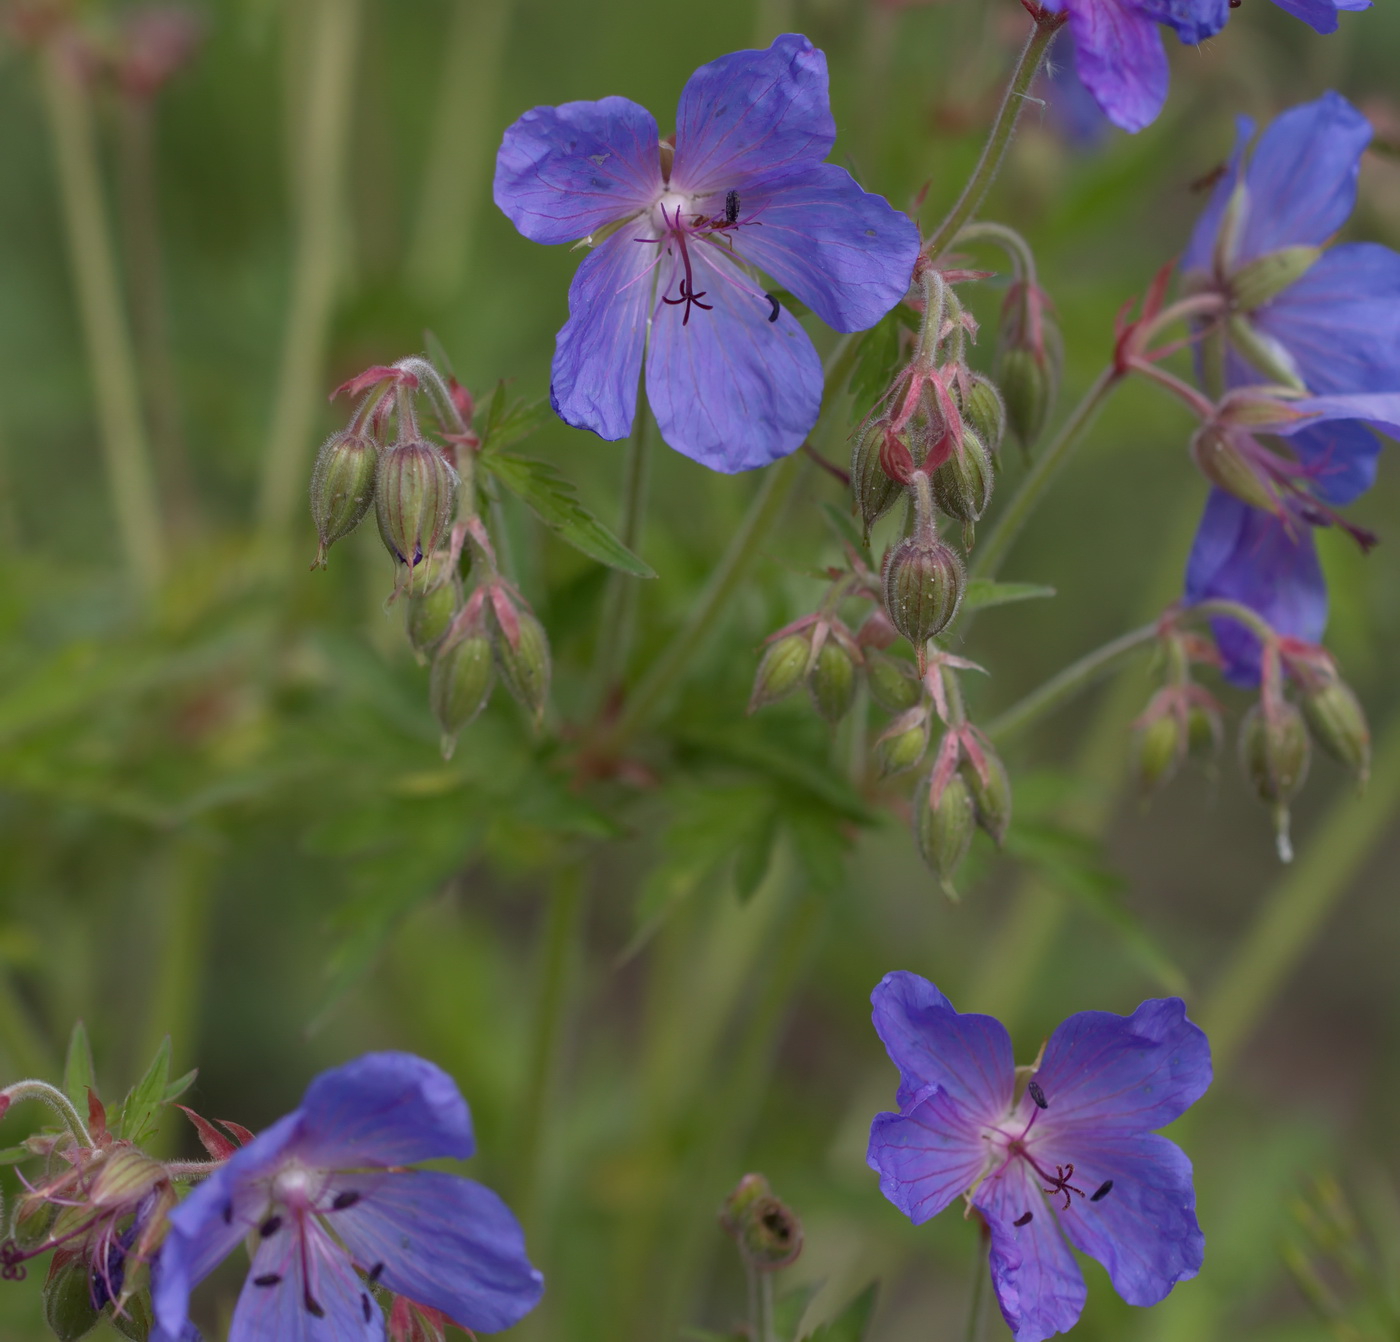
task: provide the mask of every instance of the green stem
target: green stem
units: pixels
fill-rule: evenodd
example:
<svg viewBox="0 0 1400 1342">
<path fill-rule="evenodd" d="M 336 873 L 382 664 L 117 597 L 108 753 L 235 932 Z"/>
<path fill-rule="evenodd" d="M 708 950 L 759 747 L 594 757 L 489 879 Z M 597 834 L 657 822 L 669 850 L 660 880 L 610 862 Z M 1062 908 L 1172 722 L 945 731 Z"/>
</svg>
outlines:
<svg viewBox="0 0 1400 1342">
<path fill-rule="evenodd" d="M 990 1276 L 988 1256 L 988 1231 L 979 1221 L 977 1247 L 974 1258 L 974 1273 L 964 1336 L 965 1342 L 982 1342 L 987 1322 Z"/>
<path fill-rule="evenodd" d="M 1068 459 L 1079 438 L 1089 426 L 1108 394 L 1122 378 L 1112 365 L 1103 370 L 1068 417 L 1051 443 L 1038 456 L 1006 508 L 1001 511 L 980 545 L 969 572 L 971 577 L 994 578 L 1020 532 L 1039 503 L 1052 480 Z"/>
<path fill-rule="evenodd" d="M 1213 1061 L 1218 1071 L 1227 1070 L 1310 945 L 1324 920 L 1347 890 L 1378 842 L 1389 836 L 1400 802 L 1400 718 L 1391 720 L 1377 750 L 1367 791 L 1359 798 L 1346 794 L 1337 799 L 1308 842 L 1302 858 L 1274 885 L 1217 983 L 1199 1018 L 1211 1041 Z"/>
<path fill-rule="evenodd" d="M 758 1293 L 759 1301 L 759 1328 L 757 1336 L 764 1342 L 778 1342 L 775 1328 L 774 1311 L 774 1274 L 770 1272 L 760 1273 Z"/>
<path fill-rule="evenodd" d="M 29 1099 L 40 1100 L 62 1119 L 76 1140 L 85 1147 L 92 1147 L 92 1139 L 84 1121 L 71 1101 L 61 1090 L 47 1082 L 36 1079 L 28 1079 L 12 1083 L 0 1092 L 12 1104 Z"/>
<path fill-rule="evenodd" d="M 1154 621 L 1108 642 L 1070 664 L 995 718 L 984 730 L 994 741 L 1003 741 L 1014 736 L 1058 708 L 1113 669 L 1131 654 L 1155 641 L 1159 625 Z"/>
<path fill-rule="evenodd" d="M 1036 279 L 1036 268 L 1033 253 L 1025 239 L 1019 233 L 1005 225 L 991 221 L 976 221 L 962 228 L 953 241 L 959 245 L 980 242 L 991 242 L 998 246 L 1012 260 L 1014 276 L 1034 285 Z"/>
<path fill-rule="evenodd" d="M 259 498 L 259 526 L 262 551 L 270 570 L 284 567 L 292 516 L 305 490 L 306 466 L 324 392 L 322 382 L 337 281 L 341 271 L 342 229 L 353 92 L 362 0 L 314 0 L 306 49 L 311 55 L 294 158 L 302 173 L 292 272 L 292 288 L 285 328 L 274 410 L 266 444 Z"/>
<path fill-rule="evenodd" d="M 924 247 L 923 255 L 934 263 L 980 207 L 1000 168 L 1022 110 L 1049 43 L 1064 20 L 1064 15 L 1048 15 L 1037 19 L 1024 47 L 978 163 L 958 200 Z"/>
<path fill-rule="evenodd" d="M 76 295 L 93 379 L 97 419 L 108 481 L 127 567 L 141 594 L 150 596 L 161 580 L 165 564 L 165 546 L 159 504 L 140 405 L 140 394 L 103 195 L 88 89 L 69 69 L 55 44 L 42 53 L 41 71 L 45 108 L 53 143 Z"/>
<path fill-rule="evenodd" d="M 599 626 L 596 671 L 599 698 L 606 703 L 619 688 L 624 675 L 635 628 L 638 582 L 634 576 L 615 570 L 609 574 Z M 651 418 L 644 396 L 639 394 L 636 419 L 625 458 L 621 513 L 618 534 L 623 545 L 636 552 L 645 520 L 651 453 L 649 422 Z"/>
<path fill-rule="evenodd" d="M 494 145 L 492 119 L 514 0 L 456 0 L 447 36 L 417 218 L 407 260 L 407 282 L 418 296 L 444 306 L 459 292 L 470 261 L 482 190 L 489 178 L 490 153 Z"/>
</svg>

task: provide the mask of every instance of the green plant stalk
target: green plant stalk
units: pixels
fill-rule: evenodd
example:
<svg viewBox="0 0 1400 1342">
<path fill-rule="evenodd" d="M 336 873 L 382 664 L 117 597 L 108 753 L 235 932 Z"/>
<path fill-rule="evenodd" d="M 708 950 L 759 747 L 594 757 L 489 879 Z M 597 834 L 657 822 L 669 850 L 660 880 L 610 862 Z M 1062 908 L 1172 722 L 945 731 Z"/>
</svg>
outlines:
<svg viewBox="0 0 1400 1342">
<path fill-rule="evenodd" d="M 988 1231 L 978 1222 L 977 1247 L 974 1257 L 973 1279 L 964 1336 L 965 1342 L 981 1342 L 985 1336 L 988 1310 L 990 1276 Z"/>
<path fill-rule="evenodd" d="M 76 1140 L 85 1147 L 91 1147 L 93 1143 L 85 1123 L 72 1103 L 62 1090 L 45 1081 L 34 1079 L 28 1079 L 15 1082 L 5 1087 L 0 1093 L 9 1101 L 10 1105 L 30 1099 L 40 1100 L 62 1119 Z"/>
<path fill-rule="evenodd" d="M 493 115 L 513 8 L 513 0 L 456 0 L 446 43 L 418 211 L 406 265 L 409 285 L 419 297 L 442 306 L 459 293 L 470 262 L 482 190 L 489 178 L 490 153 L 495 143 Z"/>
<path fill-rule="evenodd" d="M 363 0 L 314 0 L 306 48 L 311 54 L 299 135 L 296 139 L 296 161 L 302 169 L 302 188 L 299 192 L 291 294 L 286 320 L 275 401 L 262 470 L 258 510 L 260 552 L 271 571 L 285 567 L 292 516 L 304 491 L 317 414 L 324 393 L 323 378 L 335 292 L 341 269 L 342 229 L 352 106 L 351 99 Z"/>
<path fill-rule="evenodd" d="M 1305 845 L 1301 858 L 1275 884 L 1262 903 L 1251 926 L 1220 975 L 1198 1019 L 1211 1041 L 1213 1061 L 1218 1073 L 1228 1069 L 1307 950 L 1326 917 L 1349 888 L 1379 841 L 1388 836 L 1400 805 L 1400 715 L 1389 721 L 1374 757 L 1371 777 L 1364 795 L 1358 798 L 1348 792 L 1339 796 Z"/>
<path fill-rule="evenodd" d="M 936 261 L 980 207 L 1000 168 L 1034 80 L 1052 38 L 1064 21 L 1064 15 L 1053 15 L 1036 20 L 1012 75 L 1011 80 L 976 167 L 955 204 L 925 245 L 922 253 L 931 263 Z"/>
<path fill-rule="evenodd" d="M 139 385 L 123 304 L 102 187 L 90 101 L 84 84 L 71 73 L 55 43 L 42 51 L 41 74 L 44 104 L 53 146 L 74 283 L 93 384 L 98 430 L 125 563 L 137 590 L 148 598 L 160 584 L 165 566 L 165 542 L 155 480 L 142 416 Z"/>
<path fill-rule="evenodd" d="M 624 677 L 635 630 L 638 582 L 634 576 L 614 570 L 609 573 L 598 630 L 596 673 L 598 700 L 606 707 L 612 695 L 619 690 Z M 621 513 L 618 535 L 623 544 L 635 552 L 644 526 L 651 458 L 650 412 L 643 394 L 639 393 L 635 422 L 625 457 Z"/>
</svg>

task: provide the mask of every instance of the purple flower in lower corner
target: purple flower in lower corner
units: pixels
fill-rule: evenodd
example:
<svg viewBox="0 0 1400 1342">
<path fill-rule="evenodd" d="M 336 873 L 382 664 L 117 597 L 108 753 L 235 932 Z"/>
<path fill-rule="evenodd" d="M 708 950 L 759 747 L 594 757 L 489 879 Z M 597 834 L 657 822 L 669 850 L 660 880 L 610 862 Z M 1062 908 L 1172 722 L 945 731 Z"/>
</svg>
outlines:
<svg viewBox="0 0 1400 1342">
<path fill-rule="evenodd" d="M 171 1213 L 169 1234 L 159 1253 L 153 1293 L 158 1325 L 171 1337 L 184 1335 L 191 1290 L 245 1239 L 252 1246 L 252 1265 L 234 1311 L 228 1342 L 383 1342 L 386 1327 L 377 1292 L 391 1292 L 439 1311 L 463 1328 L 491 1333 L 510 1326 L 532 1309 L 542 1295 L 543 1278 L 526 1257 L 522 1231 L 513 1214 L 491 1190 L 457 1175 L 404 1168 L 418 1161 L 471 1156 L 474 1146 L 469 1110 L 451 1077 L 432 1064 L 408 1054 L 378 1052 L 323 1073 L 311 1083 L 300 1107 L 254 1138 Z"/>
<path fill-rule="evenodd" d="M 524 236 L 541 243 L 591 242 L 569 290 L 569 318 L 558 336 L 550 384 L 554 409 L 568 423 L 614 441 L 631 432 L 644 356 L 648 400 L 667 444 L 715 470 L 733 472 L 761 466 L 796 450 L 816 421 L 822 396 L 822 367 L 811 341 L 788 308 L 755 275 L 764 272 L 839 332 L 873 327 L 906 294 L 920 242 L 916 226 L 882 197 L 865 192 L 843 168 L 822 161 L 835 143 L 825 58 L 804 36 L 784 35 L 769 48 L 728 54 L 696 70 L 681 94 L 674 137 L 663 141 L 652 113 L 623 97 L 535 107 L 507 129 L 497 159 L 493 198 Z"/>
<path fill-rule="evenodd" d="M 1179 1147 L 1153 1131 L 1173 1121 L 1202 1095 L 1212 1079 L 1209 1045 L 1178 999 L 1147 1000 L 1129 1017 L 1100 1012 L 1079 1012 L 1056 1028 L 1021 1089 L 1007 1029 L 992 1017 L 959 1013 L 932 983 L 909 972 L 888 974 L 872 994 L 874 1025 L 899 1073 L 898 1112 L 875 1116 L 867 1158 L 887 1199 L 919 1225 L 963 1196 L 980 1212 L 990 1230 L 990 1274 L 1002 1312 L 1017 1342 L 1037 1342 L 1073 1327 L 1082 1312 L 1087 1290 L 1069 1245 L 1103 1263 L 1118 1294 L 1132 1305 L 1151 1306 L 1200 1269 L 1205 1241 L 1195 1216 L 1191 1164 Z"/>
</svg>

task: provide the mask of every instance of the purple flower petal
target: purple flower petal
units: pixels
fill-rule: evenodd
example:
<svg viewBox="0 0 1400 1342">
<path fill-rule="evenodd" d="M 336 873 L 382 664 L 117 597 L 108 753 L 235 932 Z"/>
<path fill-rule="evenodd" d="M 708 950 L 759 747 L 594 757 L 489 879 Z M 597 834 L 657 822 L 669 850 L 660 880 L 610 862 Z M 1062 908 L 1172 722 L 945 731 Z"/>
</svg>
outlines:
<svg viewBox="0 0 1400 1342">
<path fill-rule="evenodd" d="M 1010 1110 L 1014 1084 L 1014 1062 L 1009 1034 L 1000 1022 L 989 1016 L 958 1013 L 932 983 L 908 971 L 888 973 L 872 993 L 873 1024 L 901 1078 L 897 1101 L 905 1113 L 935 1087 L 942 1089 L 965 1111 L 973 1124 L 999 1119 Z"/>
<path fill-rule="evenodd" d="M 1327 34 L 1336 31 L 1338 26 L 1338 12 L 1343 10 L 1358 11 L 1370 8 L 1372 0 L 1273 0 L 1276 5 L 1313 27 L 1318 33 Z"/>
<path fill-rule="evenodd" d="M 1381 443 L 1364 425 L 1352 420 L 1337 420 L 1298 430 L 1289 435 L 1289 441 L 1307 475 L 1313 491 L 1319 498 L 1332 505 L 1342 506 L 1353 501 L 1374 485 Z"/>
<path fill-rule="evenodd" d="M 903 1115 L 883 1113 L 873 1119 L 866 1163 L 880 1174 L 881 1193 L 915 1224 L 922 1224 L 972 1187 L 987 1161 L 987 1147 L 977 1123 L 942 1090 L 935 1089 Z"/>
<path fill-rule="evenodd" d="M 745 189 L 741 198 L 741 215 L 754 221 L 738 229 L 734 248 L 813 310 L 827 325 L 844 332 L 863 330 L 876 324 L 906 294 L 920 246 L 919 230 L 906 215 L 893 209 L 883 197 L 865 192 L 843 167 L 822 163 L 778 175 L 765 176 Z"/>
<path fill-rule="evenodd" d="M 803 35 L 780 35 L 767 50 L 747 50 L 728 54 L 697 69 L 685 85 L 678 106 L 675 156 L 670 181 L 676 191 L 697 195 L 745 188 L 750 176 L 772 174 L 794 166 L 808 166 L 826 157 L 835 142 L 835 125 L 830 111 L 826 59 Z"/>
<path fill-rule="evenodd" d="M 1155 119 L 1165 102 L 1168 85 L 1168 64 L 1157 24 L 1122 0 L 1068 0 L 1070 31 L 1075 43 L 1077 75 L 1108 117 L 1125 131 L 1139 131 Z"/>
<path fill-rule="evenodd" d="M 498 153 L 493 191 L 495 202 L 523 235 L 540 243 L 564 243 L 585 237 L 603 226 L 649 208 L 662 194 L 658 127 L 650 112 L 625 98 L 612 95 L 603 99 L 537 107 L 526 113 L 507 130 Z"/>
<path fill-rule="evenodd" d="M 571 282 L 569 294 L 570 317 L 557 337 L 551 375 L 551 402 L 556 413 L 571 426 L 587 429 L 610 441 L 626 437 L 633 426 L 646 330 L 646 316 L 653 297 L 654 276 L 648 271 L 659 263 L 659 245 L 645 240 L 656 232 L 648 219 L 620 229 L 586 256 Z"/>
<path fill-rule="evenodd" d="M 1199 217 L 1181 261 L 1182 273 L 1201 272 L 1212 273 L 1218 235 L 1228 206 L 1240 179 L 1245 151 L 1254 134 L 1255 124 L 1249 117 L 1241 116 L 1236 119 L 1236 140 L 1224 173 L 1214 186 L 1209 201 Z"/>
<path fill-rule="evenodd" d="M 1229 0 L 1137 0 L 1142 13 L 1174 29 L 1183 44 L 1195 45 L 1221 32 L 1229 16 Z"/>
<path fill-rule="evenodd" d="M 985 1179 L 972 1198 L 975 1205 L 983 1212 L 991 1232 L 990 1270 L 1000 1309 L 1017 1342 L 1039 1342 L 1072 1328 L 1080 1318 L 1087 1295 L 1084 1279 L 1067 1246 L 1036 1175 L 1023 1160 L 1012 1160 L 1004 1170 Z"/>
<path fill-rule="evenodd" d="M 1060 1225 L 1071 1243 L 1106 1267 L 1116 1292 L 1130 1304 L 1146 1307 L 1160 1302 L 1177 1282 L 1196 1276 L 1203 1262 L 1204 1238 L 1196 1218 L 1191 1162 L 1174 1143 L 1156 1134 L 1104 1137 L 1095 1134 L 1091 1141 L 1072 1140 L 1067 1132 L 1061 1144 L 1051 1142 L 1040 1148 L 1055 1165 L 1074 1163 L 1074 1183 L 1085 1196 L 1071 1196 L 1069 1208 L 1059 1208 Z"/>
<path fill-rule="evenodd" d="M 1245 172 L 1249 202 L 1241 242 L 1240 257 L 1245 261 L 1285 246 L 1323 244 L 1340 228 L 1354 208 L 1360 157 L 1372 138 L 1370 123 L 1343 97 L 1330 91 L 1317 100 L 1285 111 L 1263 131 Z"/>
<path fill-rule="evenodd" d="M 543 1291 L 543 1275 L 528 1262 L 521 1225 L 499 1197 L 484 1186 L 457 1176 L 426 1171 L 408 1171 L 369 1177 L 344 1176 L 337 1182 L 360 1194 L 358 1202 L 331 1217 L 334 1229 L 362 1268 L 369 1270 L 382 1263 L 379 1280 L 391 1290 L 443 1312 L 464 1328 L 494 1333 L 511 1326 L 537 1305 Z"/>
<path fill-rule="evenodd" d="M 1187 564 L 1186 599 L 1189 605 L 1213 597 L 1235 600 L 1256 611 L 1278 631 L 1311 642 L 1320 642 L 1327 619 L 1327 591 L 1308 525 L 1299 522 L 1290 532 L 1279 519 L 1253 508 L 1223 491 L 1212 491 Z M 1233 683 L 1248 687 L 1258 684 L 1260 650 L 1256 636 L 1233 620 L 1212 621 L 1217 645 L 1225 661 L 1225 674 Z"/>
<path fill-rule="evenodd" d="M 808 336 L 788 310 L 780 309 L 773 320 L 775 303 L 715 245 L 690 243 L 693 291 L 711 310 L 665 301 L 678 295 L 684 272 L 679 251 L 663 259 L 652 323 L 646 370 L 647 396 L 663 439 L 673 448 L 714 470 L 731 473 L 765 465 L 798 449 L 818 418 L 823 390 L 822 366 Z"/>
<path fill-rule="evenodd" d="M 1040 1115 L 1039 1134 L 1090 1128 L 1096 1133 L 1139 1133 L 1168 1124 L 1203 1095 L 1211 1080 L 1210 1048 L 1203 1032 L 1186 1018 L 1184 1002 L 1176 998 L 1147 1000 L 1129 1017 L 1103 1012 L 1082 1012 L 1068 1018 L 1052 1033 L 1035 1077 L 1049 1105 Z"/>
</svg>

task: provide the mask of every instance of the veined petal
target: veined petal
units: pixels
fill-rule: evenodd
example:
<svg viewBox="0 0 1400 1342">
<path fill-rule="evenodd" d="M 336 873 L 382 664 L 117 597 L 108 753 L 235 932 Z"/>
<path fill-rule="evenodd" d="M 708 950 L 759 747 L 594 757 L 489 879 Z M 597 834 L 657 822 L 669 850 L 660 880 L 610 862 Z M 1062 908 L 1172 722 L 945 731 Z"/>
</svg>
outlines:
<svg viewBox="0 0 1400 1342">
<path fill-rule="evenodd" d="M 1017 1342 L 1039 1342 L 1073 1327 L 1081 1315 L 1087 1294 L 1083 1277 L 1067 1246 L 1035 1172 L 1022 1159 L 1012 1159 L 1002 1172 L 983 1181 L 972 1201 L 983 1212 L 991 1233 L 990 1270 L 1000 1309 Z"/>
<path fill-rule="evenodd" d="M 904 1114 L 881 1113 L 873 1119 L 866 1163 L 880 1174 L 880 1191 L 917 1226 L 935 1215 L 972 1187 L 985 1166 L 989 1154 L 981 1125 L 971 1120 L 944 1090 L 935 1090 Z"/>
<path fill-rule="evenodd" d="M 429 1171 L 410 1171 L 372 1176 L 370 1182 L 350 1175 L 341 1182 L 361 1195 L 348 1209 L 331 1214 L 332 1225 L 361 1267 L 370 1270 L 382 1263 L 379 1279 L 388 1289 L 443 1312 L 465 1329 L 495 1332 L 511 1326 L 537 1305 L 543 1291 L 543 1276 L 526 1257 L 523 1233 L 514 1215 L 492 1190 L 462 1177 Z"/>
<path fill-rule="evenodd" d="M 887 974 L 872 994 L 874 1027 L 902 1076 L 897 1099 L 904 1113 L 935 1087 L 945 1091 L 977 1124 L 998 1120 L 1009 1111 L 1013 1094 L 1015 1069 L 1010 1038 L 1004 1026 L 993 1017 L 959 1013 L 934 985 L 914 973 L 899 971 Z"/>
<path fill-rule="evenodd" d="M 1130 1017 L 1095 1010 L 1070 1016 L 1051 1035 L 1035 1077 L 1049 1105 L 1039 1116 L 1038 1132 L 1140 1133 L 1169 1124 L 1204 1093 L 1212 1077 L 1209 1045 L 1203 1032 L 1186 1017 L 1184 1002 L 1176 998 L 1145 1000 Z"/>
<path fill-rule="evenodd" d="M 1121 0 L 1071 0 L 1069 26 L 1075 45 L 1077 74 L 1108 117 L 1125 131 L 1139 131 L 1155 119 L 1165 102 L 1168 85 L 1168 65 L 1157 23 Z"/>
<path fill-rule="evenodd" d="M 630 434 L 636 411 L 636 399 L 646 334 L 646 320 L 654 286 L 651 271 L 661 261 L 659 245 L 647 240 L 655 231 L 645 220 L 619 230 L 586 256 L 571 283 L 569 297 L 570 317 L 558 334 L 551 376 L 551 402 L 557 414 L 573 427 L 588 429 L 607 440 L 617 440 Z"/>
<path fill-rule="evenodd" d="M 1327 620 L 1327 592 L 1309 526 L 1299 521 L 1290 532 L 1279 519 L 1255 509 L 1222 490 L 1212 491 L 1188 561 L 1185 594 L 1188 605 L 1214 597 L 1236 600 L 1257 612 L 1280 632 L 1311 642 L 1320 642 Z M 1258 684 L 1260 669 L 1258 639 L 1234 620 L 1217 619 L 1212 622 L 1216 643 L 1225 661 L 1225 676 L 1234 683 L 1246 687 Z"/>
<path fill-rule="evenodd" d="M 1264 130 L 1245 169 L 1249 206 L 1242 235 L 1241 258 L 1247 260 L 1289 245 L 1322 245 L 1340 228 L 1354 208 L 1360 157 L 1373 136 L 1369 122 L 1342 96 L 1330 91 L 1317 100 L 1285 111 Z"/>
<path fill-rule="evenodd" d="M 894 209 L 883 197 L 865 192 L 843 167 L 824 163 L 762 178 L 744 188 L 740 212 L 747 221 L 735 234 L 735 250 L 791 292 L 832 328 L 845 332 L 868 329 L 905 296 L 920 246 L 920 233 L 908 216 Z"/>
<path fill-rule="evenodd" d="M 525 237 L 541 243 L 564 243 L 584 237 L 606 225 L 650 207 L 662 193 L 658 127 L 650 112 L 624 97 L 612 96 L 596 101 L 580 101 L 531 109 L 507 129 L 498 153 L 493 190 L 495 203 Z"/>
<path fill-rule="evenodd" d="M 1245 151 L 1254 134 L 1255 124 L 1249 117 L 1241 116 L 1236 119 L 1236 137 L 1234 147 L 1223 174 L 1213 187 L 1211 197 L 1198 219 L 1181 262 L 1182 274 L 1197 272 L 1208 274 L 1212 273 L 1218 236 L 1228 206 L 1240 179 Z"/>
<path fill-rule="evenodd" d="M 1375 480 L 1381 444 L 1379 439 L 1361 423 L 1353 420 L 1337 420 L 1298 430 L 1289 435 L 1289 441 L 1309 479 L 1313 492 L 1324 501 L 1335 506 L 1345 506 L 1371 488 Z"/>
<path fill-rule="evenodd" d="M 1221 32 L 1229 16 L 1229 0 L 1139 0 L 1139 6 L 1144 14 L 1174 29 L 1183 44 L 1197 44 Z"/>
<path fill-rule="evenodd" d="M 743 188 L 750 177 L 825 159 L 835 141 L 835 128 L 829 105 L 826 57 L 801 35 L 787 34 L 777 38 L 768 49 L 735 51 L 699 68 L 688 80 L 679 100 L 675 155 L 670 181 L 674 189 L 695 195 Z"/>
<path fill-rule="evenodd" d="M 1196 1276 L 1203 1262 L 1204 1238 L 1196 1217 L 1191 1161 L 1174 1143 L 1157 1134 L 1072 1140 L 1067 1132 L 1062 1140 L 1036 1145 L 1036 1157 L 1043 1165 L 1074 1165 L 1073 1181 L 1085 1196 L 1070 1196 L 1070 1206 L 1059 1210 L 1060 1225 L 1072 1244 L 1104 1265 L 1118 1294 L 1131 1305 L 1150 1306 L 1160 1302 L 1177 1282 Z"/>
<path fill-rule="evenodd" d="M 1325 34 L 1335 32 L 1338 26 L 1338 11 L 1360 11 L 1371 7 L 1371 0 L 1273 0 L 1279 7 L 1313 27 L 1317 32 Z"/>
<path fill-rule="evenodd" d="M 663 259 L 652 319 L 646 371 L 647 396 L 662 436 L 671 447 L 714 470 L 731 473 L 766 465 L 798 449 L 819 416 L 823 387 L 821 363 L 809 338 L 791 313 L 781 308 L 773 320 L 774 303 L 716 244 L 690 242 L 693 290 L 712 311 L 666 300 L 678 298 L 685 270 L 678 250 Z"/>
</svg>

